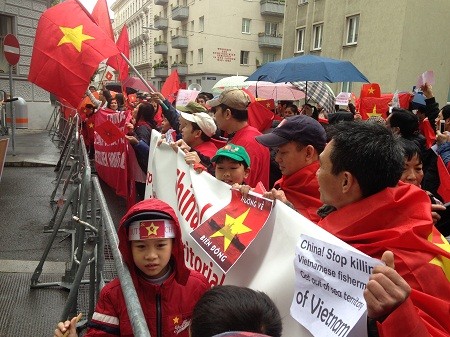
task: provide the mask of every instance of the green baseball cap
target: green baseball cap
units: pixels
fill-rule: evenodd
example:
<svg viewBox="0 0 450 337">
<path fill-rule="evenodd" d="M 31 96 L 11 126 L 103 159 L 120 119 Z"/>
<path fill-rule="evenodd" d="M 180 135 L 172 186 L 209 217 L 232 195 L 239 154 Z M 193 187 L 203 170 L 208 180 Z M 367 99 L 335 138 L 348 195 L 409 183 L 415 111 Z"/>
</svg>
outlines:
<svg viewBox="0 0 450 337">
<path fill-rule="evenodd" d="M 190 101 L 186 106 L 176 106 L 176 109 L 183 112 L 192 113 L 207 112 L 207 110 L 205 107 L 198 103 L 194 101 Z"/>
<path fill-rule="evenodd" d="M 211 160 L 212 162 L 216 162 L 218 158 L 222 156 L 230 158 L 239 162 L 245 162 L 245 163 L 249 168 L 250 166 L 250 158 L 247 152 L 244 147 L 229 143 L 223 147 L 219 149 Z"/>
</svg>

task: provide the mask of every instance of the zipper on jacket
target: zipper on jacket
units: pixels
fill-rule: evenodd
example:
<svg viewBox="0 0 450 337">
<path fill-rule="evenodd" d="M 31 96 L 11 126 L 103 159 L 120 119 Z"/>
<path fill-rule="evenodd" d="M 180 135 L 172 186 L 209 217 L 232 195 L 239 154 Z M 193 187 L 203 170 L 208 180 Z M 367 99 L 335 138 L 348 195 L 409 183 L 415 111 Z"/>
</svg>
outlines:
<svg viewBox="0 0 450 337">
<path fill-rule="evenodd" d="M 158 292 L 156 295 L 156 312 L 157 318 L 156 316 L 157 323 L 156 321 L 157 333 L 157 337 L 162 337 L 162 322 L 161 297 L 161 293 Z"/>
</svg>

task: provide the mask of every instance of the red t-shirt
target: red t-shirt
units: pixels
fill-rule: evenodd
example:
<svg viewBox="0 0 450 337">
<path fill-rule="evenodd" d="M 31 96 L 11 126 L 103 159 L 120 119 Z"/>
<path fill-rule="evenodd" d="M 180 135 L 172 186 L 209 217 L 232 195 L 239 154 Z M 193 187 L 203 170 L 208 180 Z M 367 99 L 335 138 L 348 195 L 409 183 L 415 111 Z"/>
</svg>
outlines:
<svg viewBox="0 0 450 337">
<path fill-rule="evenodd" d="M 192 148 L 201 154 L 211 159 L 216 153 L 217 152 L 217 148 L 214 143 L 210 141 L 206 141 Z"/>
<path fill-rule="evenodd" d="M 230 143 L 244 147 L 249 155 L 251 163 L 250 164 L 250 172 L 249 176 L 246 180 L 247 184 L 254 188 L 260 180 L 268 191 L 269 187 L 269 180 L 270 158 L 269 149 L 256 141 L 255 137 L 261 135 L 261 132 L 249 125 L 248 125 L 237 131 L 233 137 L 228 141 Z"/>
</svg>

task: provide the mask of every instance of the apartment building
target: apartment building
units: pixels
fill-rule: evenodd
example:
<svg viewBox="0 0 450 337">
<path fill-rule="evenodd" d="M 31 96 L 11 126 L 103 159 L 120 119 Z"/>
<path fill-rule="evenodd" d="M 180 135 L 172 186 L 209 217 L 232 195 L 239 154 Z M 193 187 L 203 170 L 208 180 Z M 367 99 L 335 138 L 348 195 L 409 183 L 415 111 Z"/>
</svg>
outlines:
<svg viewBox="0 0 450 337">
<path fill-rule="evenodd" d="M 177 69 L 181 80 L 188 86 L 194 83 L 200 84 L 203 90 L 210 91 L 213 85 L 221 78 L 234 75 L 248 76 L 255 71 L 257 67 L 267 62 L 280 59 L 281 55 L 283 22 L 285 4 L 284 0 L 264 0 L 260 1 L 238 0 L 150 0 L 117 0 L 111 8 L 114 13 L 114 31 L 118 34 L 126 22 L 130 38 L 130 59 L 142 75 L 159 89 L 172 70 Z"/>
<path fill-rule="evenodd" d="M 352 61 L 372 82 L 380 83 L 382 92 L 410 91 L 417 81 L 418 76 L 428 70 L 433 70 L 436 78 L 433 88 L 435 95 L 441 104 L 450 101 L 449 89 L 450 83 L 450 60 L 448 56 L 450 51 L 450 22 L 448 13 L 450 13 L 450 0 L 421 1 L 401 0 L 392 1 L 386 0 L 373 1 L 365 0 L 286 0 L 286 5 L 283 34 L 282 59 L 305 54 L 313 54 Z M 344 83 L 331 85 L 336 92 L 349 91 L 359 94 L 361 83 Z"/>
</svg>

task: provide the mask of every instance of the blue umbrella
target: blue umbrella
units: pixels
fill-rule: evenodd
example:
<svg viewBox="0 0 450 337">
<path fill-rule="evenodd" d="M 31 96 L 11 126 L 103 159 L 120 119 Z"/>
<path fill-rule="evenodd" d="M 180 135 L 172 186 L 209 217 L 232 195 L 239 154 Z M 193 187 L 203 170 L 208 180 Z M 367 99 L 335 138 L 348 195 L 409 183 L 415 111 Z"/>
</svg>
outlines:
<svg viewBox="0 0 450 337">
<path fill-rule="evenodd" d="M 246 81 L 266 81 L 276 83 L 285 82 L 308 81 L 337 82 L 370 82 L 350 61 L 340 60 L 311 55 L 304 55 L 267 63 L 256 70 L 253 74 L 248 77 Z"/>
</svg>

